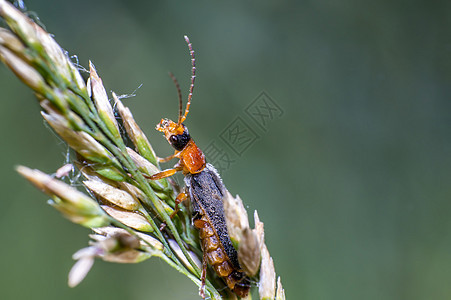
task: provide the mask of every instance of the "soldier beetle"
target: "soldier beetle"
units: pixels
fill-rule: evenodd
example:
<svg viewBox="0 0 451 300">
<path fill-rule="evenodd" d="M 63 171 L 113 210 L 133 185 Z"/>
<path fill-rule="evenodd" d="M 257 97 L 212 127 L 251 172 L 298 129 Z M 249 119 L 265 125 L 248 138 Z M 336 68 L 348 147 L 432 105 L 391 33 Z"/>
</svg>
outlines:
<svg viewBox="0 0 451 300">
<path fill-rule="evenodd" d="M 205 156 L 192 139 L 184 122 L 189 112 L 194 86 L 196 66 L 194 52 L 187 36 L 185 37 L 190 53 L 192 64 L 192 74 L 188 98 L 184 114 L 180 88 L 175 78 L 171 76 L 177 86 L 179 102 L 179 113 L 177 123 L 167 119 L 162 119 L 155 129 L 164 133 L 166 139 L 175 150 L 173 155 L 158 160 L 165 162 L 175 158 L 180 159 L 174 167 L 150 176 L 153 181 L 171 176 L 180 171 L 184 174 L 185 189 L 176 198 L 175 211 L 171 214 L 171 218 L 177 213 L 179 204 L 190 197 L 193 210 L 193 224 L 199 231 L 203 253 L 200 295 L 205 299 L 205 286 L 207 263 L 211 266 L 233 292 L 240 297 L 246 297 L 250 288 L 250 280 L 239 265 L 237 251 L 233 246 L 228 233 L 223 204 L 223 199 L 227 191 L 216 169 L 210 164 L 206 162 Z"/>
</svg>

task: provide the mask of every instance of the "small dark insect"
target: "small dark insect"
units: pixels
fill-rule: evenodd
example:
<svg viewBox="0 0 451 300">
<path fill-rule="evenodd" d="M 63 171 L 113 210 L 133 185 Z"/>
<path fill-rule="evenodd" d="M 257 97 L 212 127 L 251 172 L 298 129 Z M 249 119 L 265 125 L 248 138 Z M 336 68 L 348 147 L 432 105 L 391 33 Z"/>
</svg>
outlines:
<svg viewBox="0 0 451 300">
<path fill-rule="evenodd" d="M 229 288 L 240 297 L 246 297 L 250 288 L 250 280 L 242 270 L 238 261 L 237 251 L 233 246 L 228 233 L 224 212 L 223 199 L 226 193 L 226 189 L 216 170 L 212 165 L 207 163 L 204 154 L 196 145 L 188 132 L 187 128 L 183 123 L 188 115 L 193 91 L 196 70 L 194 53 L 189 39 L 185 36 L 192 60 L 192 73 L 191 82 L 186 109 L 182 116 L 183 107 L 180 88 L 175 78 L 171 75 L 177 87 L 179 99 L 179 114 L 177 123 L 165 118 L 156 126 L 157 130 L 163 132 L 167 140 L 175 150 L 174 154 L 159 161 L 166 162 L 174 158 L 179 158 L 178 163 L 171 169 L 165 170 L 150 177 L 150 179 L 155 180 L 171 176 L 180 170 L 184 174 L 185 190 L 176 197 L 176 206 L 171 218 L 177 213 L 179 204 L 190 196 L 193 209 L 193 224 L 199 231 L 203 254 L 200 296 L 205 299 L 205 286 L 207 263 L 212 266 L 216 273 L 223 278 Z"/>
</svg>

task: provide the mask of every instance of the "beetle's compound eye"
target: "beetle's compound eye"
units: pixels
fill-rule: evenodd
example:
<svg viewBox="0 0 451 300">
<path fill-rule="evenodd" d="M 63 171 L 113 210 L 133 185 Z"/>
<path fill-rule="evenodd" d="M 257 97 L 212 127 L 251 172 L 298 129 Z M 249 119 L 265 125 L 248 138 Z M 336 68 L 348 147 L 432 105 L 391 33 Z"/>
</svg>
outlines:
<svg viewBox="0 0 451 300">
<path fill-rule="evenodd" d="M 176 144 L 178 141 L 178 135 L 173 135 L 171 136 L 170 137 L 170 143 L 172 144 Z"/>
<path fill-rule="evenodd" d="M 169 138 L 170 145 L 171 144 L 176 150 L 180 151 L 184 149 L 184 148 L 188 143 L 190 139 L 190 136 L 187 130 L 186 130 L 182 133 L 184 134 L 172 135 Z"/>
</svg>

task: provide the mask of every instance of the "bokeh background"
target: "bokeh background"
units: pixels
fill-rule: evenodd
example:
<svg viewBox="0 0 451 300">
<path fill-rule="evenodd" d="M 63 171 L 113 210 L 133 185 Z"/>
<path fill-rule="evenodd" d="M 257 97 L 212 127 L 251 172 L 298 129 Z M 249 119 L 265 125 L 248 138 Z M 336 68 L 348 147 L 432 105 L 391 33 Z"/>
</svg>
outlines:
<svg viewBox="0 0 451 300">
<path fill-rule="evenodd" d="M 266 241 L 289 299 L 451 299 L 451 14 L 451 1 L 329 1 L 236 1 L 217 3 L 202 1 L 140 1 L 98 0 L 60 1 L 36 0 L 26 2 L 29 10 L 35 11 L 55 38 L 71 55 L 76 54 L 84 67 L 93 61 L 108 90 L 130 95 L 142 84 L 135 97 L 125 100 L 161 157 L 171 153 L 170 147 L 153 126 L 163 117 L 175 118 L 177 113 L 176 91 L 166 72 L 171 71 L 179 78 L 185 96 L 189 85 L 190 61 L 183 35 L 188 34 L 196 50 L 198 75 L 190 115 L 186 123 L 197 143 L 204 148 L 216 140 L 225 154 L 235 155 L 219 137 L 238 116 L 260 136 L 222 175 L 228 190 L 242 197 L 250 214 L 256 209 L 265 224 Z M 46 204 L 46 197 L 17 175 L 13 166 L 22 164 L 52 173 L 65 162 L 67 149 L 44 124 L 33 94 L 1 64 L 0 69 L 1 186 L 0 217 L 0 299 L 198 299 L 196 286 L 157 258 L 135 265 L 119 265 L 97 261 L 84 282 L 74 289 L 67 287 L 67 274 L 73 263 L 70 255 L 87 244 L 89 231 L 71 223 Z M 263 130 L 244 112 L 263 90 L 284 112 L 270 119 Z"/>
</svg>

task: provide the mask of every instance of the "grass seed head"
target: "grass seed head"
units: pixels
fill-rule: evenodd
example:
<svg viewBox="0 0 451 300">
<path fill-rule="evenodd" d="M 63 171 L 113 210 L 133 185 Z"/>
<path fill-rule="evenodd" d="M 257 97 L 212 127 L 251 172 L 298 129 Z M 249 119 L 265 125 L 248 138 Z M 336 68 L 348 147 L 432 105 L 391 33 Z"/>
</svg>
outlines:
<svg viewBox="0 0 451 300">
<path fill-rule="evenodd" d="M 260 265 L 261 254 L 260 245 L 257 237 L 254 231 L 247 227 L 242 233 L 241 241 L 239 245 L 238 252 L 238 258 L 240 265 L 246 273 L 248 275 L 252 277 L 256 275 L 259 269 Z"/>
<path fill-rule="evenodd" d="M 8 49 L 0 45 L 0 58 L 22 81 L 32 89 L 37 92 L 42 93 L 45 85 L 45 82 L 41 75 L 32 67 Z"/>
<path fill-rule="evenodd" d="M 145 217 L 138 213 L 121 210 L 116 208 L 105 205 L 101 205 L 102 209 L 104 209 L 106 213 L 115 219 L 127 226 L 131 228 L 145 232 L 153 232 L 153 229 Z"/>
<path fill-rule="evenodd" d="M 110 224 L 107 216 L 100 208 L 96 201 L 67 184 L 48 175 L 38 170 L 33 170 L 23 166 L 17 167 L 17 171 L 28 180 L 37 187 L 53 198 L 52 206 L 53 206 L 65 214 L 64 215 L 74 222 L 87 226 L 90 225 L 97 226 L 104 226 Z"/>
<path fill-rule="evenodd" d="M 100 181 L 92 180 L 87 180 L 82 182 L 86 187 L 98 196 L 119 207 L 126 210 L 133 211 L 138 209 L 140 205 L 138 201 L 131 195 L 125 191 L 114 187 L 108 184 L 104 183 Z"/>
<path fill-rule="evenodd" d="M 90 78 L 88 88 L 90 87 L 91 91 L 91 98 L 93 99 L 100 118 L 104 121 L 108 129 L 113 136 L 117 139 L 121 139 L 120 133 L 116 119 L 114 115 L 113 109 L 108 99 L 106 91 L 104 87 L 101 79 L 98 75 L 92 62 L 90 60 Z"/>
<path fill-rule="evenodd" d="M 262 247 L 261 258 L 260 276 L 259 285 L 259 291 L 260 299 L 274 299 L 275 297 L 276 280 L 275 276 L 275 270 L 273 261 L 265 244 L 264 243 Z"/>
<path fill-rule="evenodd" d="M 113 92 L 113 97 L 118 112 L 122 120 L 127 133 L 134 145 L 139 154 L 140 154 L 150 162 L 156 166 L 158 166 L 158 162 L 154 151 L 145 134 L 140 128 L 134 119 L 132 114 L 128 108 L 124 106 L 117 96 Z"/>
</svg>

